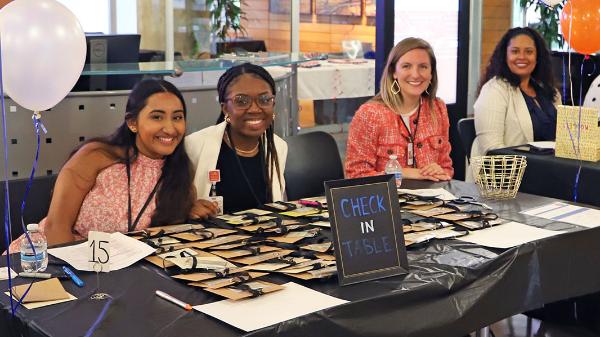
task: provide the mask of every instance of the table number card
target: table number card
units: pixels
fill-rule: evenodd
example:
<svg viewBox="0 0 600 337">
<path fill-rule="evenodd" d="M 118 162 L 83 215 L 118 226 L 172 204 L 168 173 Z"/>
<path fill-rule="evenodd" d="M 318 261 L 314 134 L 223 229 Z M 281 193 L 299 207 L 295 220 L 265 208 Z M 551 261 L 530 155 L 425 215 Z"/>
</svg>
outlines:
<svg viewBox="0 0 600 337">
<path fill-rule="evenodd" d="M 385 175 L 363 178 L 331 181 L 325 182 L 326 194 L 328 204 L 340 285 L 344 285 L 407 273 L 408 264 L 404 242 L 403 229 L 400 220 L 400 209 L 393 175 Z"/>
<path fill-rule="evenodd" d="M 110 259 L 111 255 L 110 248 L 110 239 L 111 235 L 108 233 L 93 231 L 88 232 L 88 260 L 90 264 L 90 268 L 95 271 L 100 272 L 110 272 Z"/>
</svg>

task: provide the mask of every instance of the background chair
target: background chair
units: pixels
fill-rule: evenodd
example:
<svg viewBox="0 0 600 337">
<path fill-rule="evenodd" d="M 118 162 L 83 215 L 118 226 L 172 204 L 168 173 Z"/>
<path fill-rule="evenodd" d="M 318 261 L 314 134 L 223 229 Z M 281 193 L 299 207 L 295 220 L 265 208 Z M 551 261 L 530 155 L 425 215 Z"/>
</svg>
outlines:
<svg viewBox="0 0 600 337">
<path fill-rule="evenodd" d="M 324 181 L 330 180 L 343 179 L 344 175 L 343 167 L 336 143 L 333 137 L 325 132 L 318 131 L 286 138 L 288 146 L 288 153 L 284 175 L 286 182 L 286 192 L 289 200 L 295 200 L 307 197 L 319 196 L 324 194 Z"/>
<path fill-rule="evenodd" d="M 470 157 L 472 145 L 476 136 L 476 133 L 474 123 L 474 118 L 470 117 L 471 118 L 463 118 L 458 121 L 457 126 L 458 132 L 462 146 L 467 158 L 467 161 L 470 161 Z"/>
<path fill-rule="evenodd" d="M 24 218 L 25 226 L 29 223 L 37 223 L 47 215 L 50 203 L 52 192 L 56 179 L 57 175 L 49 175 L 51 176 L 35 177 L 26 203 Z M 10 209 L 12 240 L 18 238 L 23 232 L 20 217 L 20 211 L 21 205 L 26 189 L 28 179 L 9 180 L 9 187 Z M 1 182 L 0 193 L 0 253 L 6 251 L 5 239 L 4 216 L 5 212 L 4 207 L 5 197 L 4 182 Z"/>
</svg>

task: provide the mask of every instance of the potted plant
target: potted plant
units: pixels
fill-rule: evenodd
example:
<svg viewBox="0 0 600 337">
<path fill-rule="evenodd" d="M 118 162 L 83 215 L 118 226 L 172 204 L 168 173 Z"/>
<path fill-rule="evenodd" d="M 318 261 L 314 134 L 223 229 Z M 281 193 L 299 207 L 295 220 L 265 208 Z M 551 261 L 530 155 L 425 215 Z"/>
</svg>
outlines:
<svg viewBox="0 0 600 337">
<path fill-rule="evenodd" d="M 222 41 L 226 41 L 227 37 L 231 36 L 231 30 L 236 37 L 240 34 L 245 35 L 246 31 L 240 22 L 245 18 L 245 14 L 240 7 L 245 4 L 243 0 L 207 0 L 206 5 L 210 12 L 211 31 L 214 36 L 215 37 Z"/>
<path fill-rule="evenodd" d="M 555 44 L 561 48 L 562 48 L 565 42 L 562 35 L 559 30 L 560 14 L 563 7 L 562 2 L 554 6 L 549 6 L 541 1 L 539 0 L 520 0 L 520 7 L 525 10 L 535 4 L 535 11 L 540 14 L 540 22 L 532 26 L 532 28 L 536 29 L 542 36 L 550 49 Z"/>
</svg>

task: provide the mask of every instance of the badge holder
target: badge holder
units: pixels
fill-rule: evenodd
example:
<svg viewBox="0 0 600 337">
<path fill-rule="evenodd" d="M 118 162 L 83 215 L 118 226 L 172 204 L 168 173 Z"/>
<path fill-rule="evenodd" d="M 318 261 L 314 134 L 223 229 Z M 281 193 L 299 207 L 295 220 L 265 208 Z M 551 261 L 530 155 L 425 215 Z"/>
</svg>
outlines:
<svg viewBox="0 0 600 337">
<path fill-rule="evenodd" d="M 211 188 L 210 193 L 209 200 L 217 204 L 218 209 L 217 211 L 217 215 L 224 215 L 223 211 L 224 203 L 223 196 L 218 196 L 216 193 L 216 183 L 220 182 L 220 170 L 210 170 L 208 174 L 209 181 L 211 182 Z"/>
</svg>

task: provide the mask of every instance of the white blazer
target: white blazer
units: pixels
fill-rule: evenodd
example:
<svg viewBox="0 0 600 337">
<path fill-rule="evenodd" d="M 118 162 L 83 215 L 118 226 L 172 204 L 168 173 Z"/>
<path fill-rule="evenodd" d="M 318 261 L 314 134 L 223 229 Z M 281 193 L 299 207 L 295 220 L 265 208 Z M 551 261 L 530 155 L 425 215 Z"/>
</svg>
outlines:
<svg viewBox="0 0 600 337">
<path fill-rule="evenodd" d="M 474 113 L 476 136 L 471 151 L 471 157 L 484 155 L 490 150 L 524 144 L 534 140 L 532 121 L 524 98 L 519 87 L 515 87 L 504 80 L 495 77 L 484 84 L 474 106 Z M 560 98 L 557 94 L 555 105 L 560 103 Z"/>
<path fill-rule="evenodd" d="M 226 121 L 222 123 L 202 129 L 185 137 L 185 148 L 193 166 L 195 168 L 194 183 L 197 193 L 197 198 L 202 199 L 207 198 L 210 192 L 211 184 L 208 178 L 208 171 L 216 169 L 217 162 L 226 126 Z M 274 142 L 278 157 L 281 176 L 273 175 L 272 190 L 273 201 L 279 201 L 283 200 L 285 188 L 285 181 L 283 175 L 288 150 L 286 142 L 278 136 L 274 134 Z M 274 168 L 269 167 L 269 172 Z M 281 189 L 279 183 L 281 180 Z"/>
</svg>

